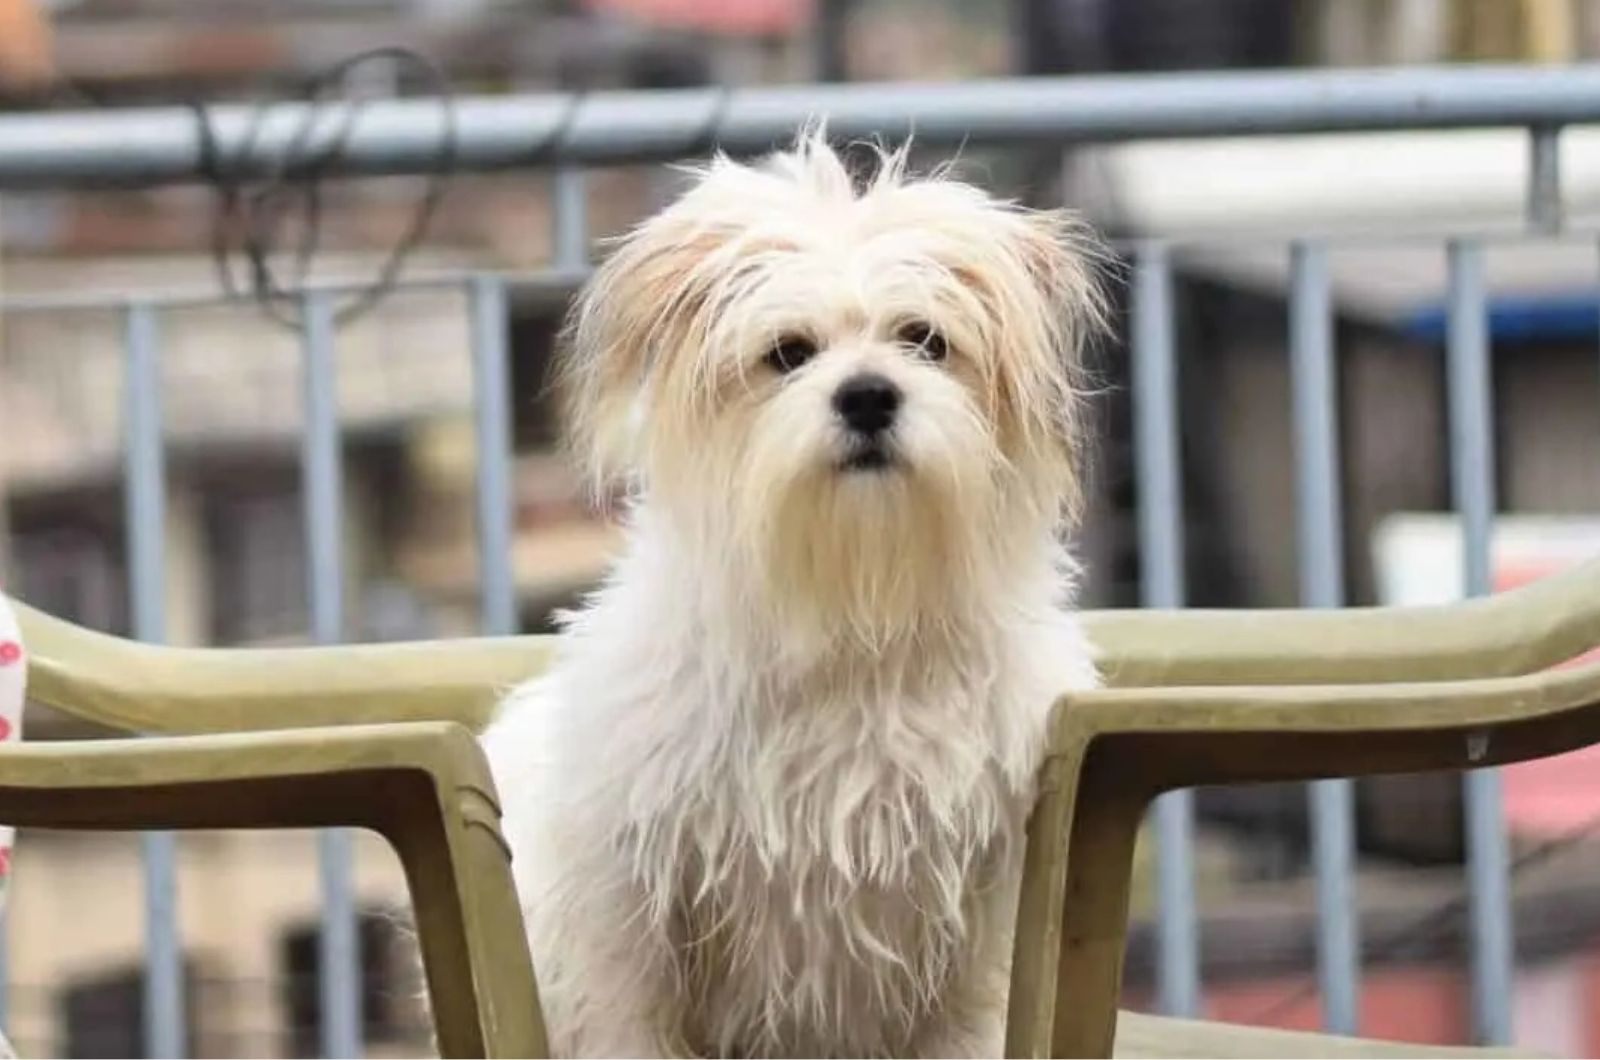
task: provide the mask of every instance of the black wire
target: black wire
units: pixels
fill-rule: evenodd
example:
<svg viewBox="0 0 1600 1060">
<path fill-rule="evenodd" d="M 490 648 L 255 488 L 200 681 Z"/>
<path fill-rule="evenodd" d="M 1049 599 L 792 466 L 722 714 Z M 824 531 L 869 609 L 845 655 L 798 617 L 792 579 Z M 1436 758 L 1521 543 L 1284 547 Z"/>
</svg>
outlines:
<svg viewBox="0 0 1600 1060">
<path fill-rule="evenodd" d="M 352 73 L 369 64 L 384 60 L 421 74 L 440 108 L 440 138 L 425 188 L 403 232 L 387 254 L 375 277 L 335 310 L 335 323 L 342 325 L 370 310 L 393 290 L 410 256 L 425 238 L 457 167 L 458 139 L 454 99 L 447 77 L 435 63 L 415 50 L 387 45 L 350 55 L 307 79 L 296 96 L 305 102 L 297 125 L 268 163 L 266 173 L 251 181 L 247 172 L 278 99 L 256 103 L 234 143 L 224 146 L 207 103 L 189 101 L 198 139 L 200 175 L 215 192 L 210 248 L 219 284 L 230 299 L 252 299 L 265 315 L 290 329 L 301 329 L 299 300 L 319 247 L 323 217 L 323 182 L 343 154 L 366 101 L 346 95 Z M 298 215 L 300 235 L 288 253 L 293 272 L 281 277 L 276 261 L 282 253 L 284 226 Z M 328 111 L 336 106 L 341 119 L 335 129 L 319 132 Z M 247 274 L 243 284 L 236 274 L 236 259 L 242 257 Z"/>
<path fill-rule="evenodd" d="M 421 52 L 402 46 L 381 46 L 350 55 L 305 80 L 296 96 L 305 103 L 296 128 L 271 160 L 265 175 L 250 179 L 264 128 L 280 99 L 263 99 L 252 107 L 245 125 L 230 144 L 223 144 L 209 102 L 185 99 L 196 129 L 198 175 L 214 192 L 210 250 L 219 285 L 230 300 L 252 299 L 265 316 L 296 332 L 303 327 L 298 303 L 319 246 L 323 216 L 322 184 L 343 153 L 365 101 L 333 93 L 347 89 L 351 74 L 366 64 L 384 59 L 421 74 L 440 106 L 440 137 L 425 188 L 407 225 L 371 281 L 335 310 L 335 324 L 341 325 L 370 310 L 394 289 L 410 256 L 425 238 L 458 167 L 460 146 L 454 94 L 443 70 Z M 705 117 L 685 140 L 679 155 L 691 157 L 713 153 L 732 105 L 732 91 L 727 85 L 713 89 Z M 588 92 L 570 92 L 558 122 L 526 158 L 529 165 L 556 158 L 580 117 Z M 281 252 L 283 226 L 298 214 L 301 232 L 291 255 L 293 276 L 281 278 L 273 262 Z M 63 82 L 58 88 L 64 102 L 103 108 L 107 101 L 87 86 Z M 315 135 L 331 107 L 340 107 L 342 122 L 331 134 Z M 236 259 L 242 257 L 247 275 L 243 283 L 236 274 Z"/>
</svg>

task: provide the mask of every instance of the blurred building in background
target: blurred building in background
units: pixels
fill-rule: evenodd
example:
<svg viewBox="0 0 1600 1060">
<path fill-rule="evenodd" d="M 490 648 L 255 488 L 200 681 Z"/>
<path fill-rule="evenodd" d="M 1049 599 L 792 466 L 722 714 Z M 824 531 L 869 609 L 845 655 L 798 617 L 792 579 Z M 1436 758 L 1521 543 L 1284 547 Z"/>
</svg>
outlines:
<svg viewBox="0 0 1600 1060">
<path fill-rule="evenodd" d="M 0 0 L 0 98 L 19 110 L 270 98 L 363 48 L 401 43 L 434 57 L 461 93 L 1097 73 L 1499 60 L 1560 64 L 1600 55 L 1600 1 L 1550 0 L 586 0 Z M 1134 144 L 1057 152 L 981 152 L 978 173 L 1025 199 L 1079 204 L 1111 237 L 1179 236 L 1182 409 L 1191 601 L 1216 606 L 1293 604 L 1297 595 L 1286 338 L 1287 253 L 1273 233 L 1510 231 L 1521 227 L 1525 146 L 1493 133 Z M 0 566 L 9 590 L 49 612 L 122 633 L 129 617 L 121 487 L 121 299 L 135 292 L 212 291 L 215 190 L 183 186 L 145 192 L 26 192 L 0 198 L 0 293 L 32 306 L 0 317 Z M 306 561 L 299 496 L 300 382 L 297 337 L 247 304 L 185 308 L 161 316 L 168 462 L 168 636 L 179 643 L 290 643 L 307 637 Z M 465 301 L 446 288 L 401 290 L 338 336 L 350 638 L 466 635 L 476 629 L 472 397 Z M 1362 239 L 1332 255 L 1345 457 L 1347 594 L 1353 603 L 1397 600 L 1382 578 L 1385 532 L 1397 517 L 1449 507 L 1441 344 L 1444 261 L 1437 246 Z M 186 836 L 180 869 L 194 1049 L 209 1053 L 315 1055 L 317 881 L 309 836 Z M 1600 512 L 1594 246 L 1557 239 L 1490 249 L 1502 508 L 1544 514 Z M 12 906 L 12 1037 L 26 1053 L 139 1056 L 140 910 L 133 839 L 29 834 Z M 1456 901 L 1461 830 L 1455 784 L 1392 778 L 1360 785 L 1366 1031 L 1419 1041 L 1457 1039 L 1468 1016 L 1461 923 L 1438 912 Z M 1204 793 L 1200 863 L 1207 1001 L 1217 1016 L 1306 1027 L 1316 1022 L 1304 793 L 1272 788 Z M 583 501 L 560 457 L 544 382 L 568 288 L 545 284 L 519 293 L 512 324 L 516 509 L 515 574 L 524 629 L 541 629 L 602 572 L 616 535 Z M 1600 1049 L 1598 959 L 1600 862 L 1582 845 L 1518 875 L 1516 917 L 1524 969 L 1518 1003 L 1557 1053 Z M 529 271 L 549 265 L 555 244 L 546 174 L 457 175 L 408 274 Z M 1094 606 L 1133 604 L 1139 575 L 1125 357 L 1103 350 L 1093 505 L 1083 538 Z M 374 1056 L 427 1052 L 397 911 L 405 906 L 398 869 L 375 845 L 361 856 L 366 1031 Z M 386 178 L 326 186 L 317 277 L 370 276 L 413 217 L 419 182 Z M 586 199 L 593 235 L 613 235 L 658 204 L 672 184 L 658 168 L 593 171 Z M 1565 137 L 1566 212 L 1576 220 L 1600 214 L 1600 141 L 1575 132 Z M 1510 807 L 1523 842 L 1548 839 L 1550 793 L 1532 773 Z M 1131 997 L 1149 995 L 1149 894 L 1142 894 L 1128 972 Z M 427 92 L 427 82 L 399 68 L 373 87 L 387 94 Z M 41 308 L 61 294 L 105 293 L 106 310 Z M 29 738 L 85 736 L 40 713 Z M 1600 795 L 1577 809 L 1600 818 Z"/>
</svg>

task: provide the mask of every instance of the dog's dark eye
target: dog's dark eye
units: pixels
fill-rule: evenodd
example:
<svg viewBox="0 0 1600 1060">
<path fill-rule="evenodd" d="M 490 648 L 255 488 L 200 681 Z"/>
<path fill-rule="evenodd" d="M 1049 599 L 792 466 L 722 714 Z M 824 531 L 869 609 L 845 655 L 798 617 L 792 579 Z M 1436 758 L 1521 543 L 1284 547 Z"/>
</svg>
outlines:
<svg viewBox="0 0 1600 1060">
<path fill-rule="evenodd" d="M 923 358 L 936 362 L 944 360 L 948 354 L 948 345 L 943 335 L 926 322 L 916 321 L 901 326 L 897 333 L 897 337 L 900 342 L 915 348 Z"/>
<path fill-rule="evenodd" d="M 797 335 L 790 335 L 782 338 L 771 348 L 764 358 L 766 363 L 779 373 L 786 374 L 799 368 L 818 353 L 817 345 L 811 339 Z"/>
</svg>

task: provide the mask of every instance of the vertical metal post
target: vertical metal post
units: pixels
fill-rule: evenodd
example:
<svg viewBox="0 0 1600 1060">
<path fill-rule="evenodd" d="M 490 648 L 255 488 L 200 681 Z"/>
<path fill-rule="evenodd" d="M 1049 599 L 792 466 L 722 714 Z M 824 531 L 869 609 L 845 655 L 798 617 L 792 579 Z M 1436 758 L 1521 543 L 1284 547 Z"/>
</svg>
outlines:
<svg viewBox="0 0 1600 1060">
<path fill-rule="evenodd" d="M 1290 352 L 1297 491 L 1297 523 L 1301 605 L 1334 609 L 1344 604 L 1337 398 L 1333 320 L 1327 250 L 1321 243 L 1296 242 L 1291 249 Z M 1324 1027 L 1338 1034 L 1356 1034 L 1359 1021 L 1359 943 L 1353 886 L 1354 834 L 1353 788 L 1348 780 L 1325 780 L 1312 783 L 1309 790 L 1317 896 L 1318 976 Z"/>
<path fill-rule="evenodd" d="M 125 318 L 124 443 L 125 522 L 132 633 L 137 639 L 155 642 L 165 639 L 165 493 L 158 321 L 154 307 L 138 302 L 128 307 Z M 146 1056 L 157 1058 L 182 1058 L 187 1048 L 183 962 L 177 915 L 176 842 L 172 832 L 150 832 L 143 836 L 146 937 L 143 1012 Z"/>
<path fill-rule="evenodd" d="M 1184 535 L 1171 264 L 1167 246 L 1148 241 L 1137 248 L 1132 290 L 1131 361 L 1142 601 L 1147 607 L 1174 608 L 1184 605 Z M 1159 994 L 1162 1011 L 1174 1015 L 1196 1015 L 1200 1006 L 1200 968 L 1193 862 L 1193 793 L 1179 790 L 1159 797 L 1155 806 L 1158 852 L 1159 943 Z"/>
<path fill-rule="evenodd" d="M 311 291 L 302 297 L 304 427 L 301 453 L 308 587 L 312 635 L 317 643 L 333 643 L 343 639 L 344 618 L 341 455 L 334 339 L 334 310 L 328 293 Z M 361 968 L 353 887 L 354 849 L 349 831 L 328 828 L 318 834 L 319 872 L 322 896 L 321 929 L 319 937 L 320 1045 L 326 1057 L 357 1057 L 362 1053 Z"/>
<path fill-rule="evenodd" d="M 552 188 L 553 231 L 552 252 L 554 263 L 562 269 L 577 269 L 586 265 L 589 257 L 587 184 L 584 172 L 580 168 L 562 167 L 555 170 Z"/>
<path fill-rule="evenodd" d="M 816 80 L 820 82 L 838 82 L 848 80 L 846 45 L 848 39 L 849 5 L 848 0 L 818 0 L 815 6 L 813 31 L 814 41 Z"/>
<path fill-rule="evenodd" d="M 1560 130 L 1558 126 L 1540 125 L 1529 129 L 1529 173 L 1527 213 L 1530 226 L 1537 231 L 1553 234 L 1559 231 L 1563 223 L 1560 172 Z"/>
<path fill-rule="evenodd" d="M 479 275 L 471 281 L 469 290 L 475 394 L 475 421 L 477 456 L 477 523 L 479 550 L 480 608 L 484 632 L 497 635 L 515 633 L 519 627 L 516 590 L 511 559 L 513 516 L 510 465 L 512 444 L 511 429 L 508 335 L 508 300 L 504 281 L 497 277 Z"/>
<path fill-rule="evenodd" d="M 1469 596 L 1491 591 L 1491 537 L 1495 503 L 1491 372 L 1482 245 L 1460 239 L 1449 244 L 1447 365 L 1451 471 L 1454 503 L 1462 519 L 1464 589 Z M 1509 913 L 1509 859 L 1503 821 L 1500 775 L 1496 769 L 1470 771 L 1464 778 L 1465 826 L 1468 862 L 1475 1030 L 1478 1041 L 1487 1044 L 1509 1044 L 1512 1032 L 1510 998 L 1512 983 L 1513 945 Z"/>
</svg>

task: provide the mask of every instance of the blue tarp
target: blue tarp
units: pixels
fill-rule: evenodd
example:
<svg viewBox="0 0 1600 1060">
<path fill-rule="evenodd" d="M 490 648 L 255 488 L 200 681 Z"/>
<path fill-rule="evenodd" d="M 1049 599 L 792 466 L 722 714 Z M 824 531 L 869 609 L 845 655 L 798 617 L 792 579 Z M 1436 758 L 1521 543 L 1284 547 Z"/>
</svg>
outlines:
<svg viewBox="0 0 1600 1060">
<path fill-rule="evenodd" d="M 1490 334 L 1492 341 L 1572 341 L 1600 339 L 1600 293 L 1588 292 L 1575 294 L 1491 298 L 1488 310 Z M 1440 305 L 1423 307 L 1400 321 L 1400 331 L 1409 337 L 1432 343 L 1443 343 L 1446 333 L 1447 307 Z"/>
</svg>

